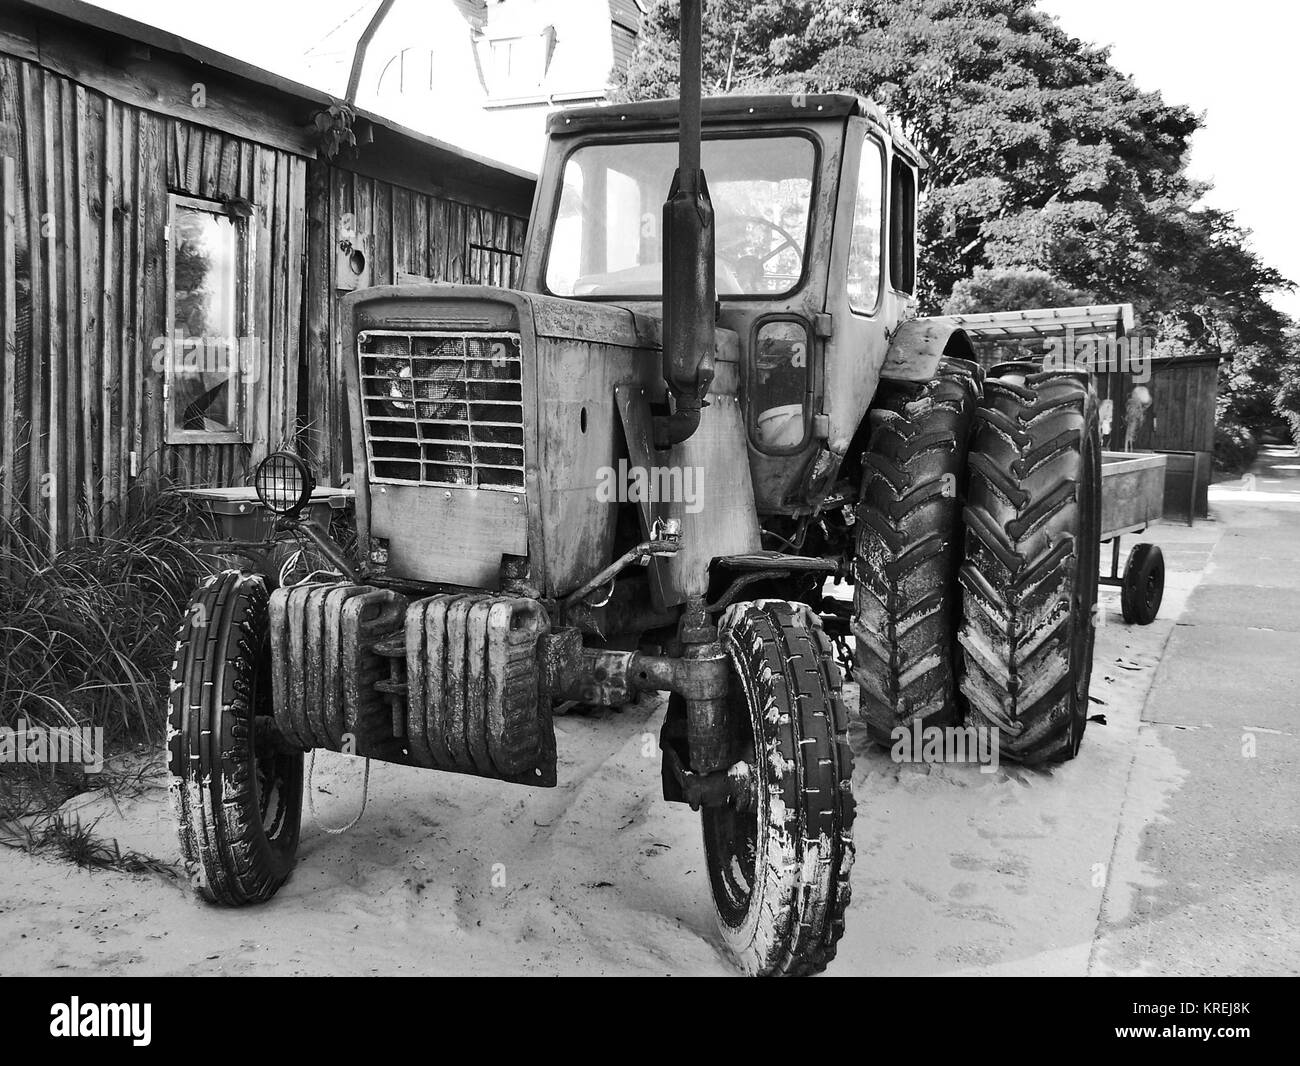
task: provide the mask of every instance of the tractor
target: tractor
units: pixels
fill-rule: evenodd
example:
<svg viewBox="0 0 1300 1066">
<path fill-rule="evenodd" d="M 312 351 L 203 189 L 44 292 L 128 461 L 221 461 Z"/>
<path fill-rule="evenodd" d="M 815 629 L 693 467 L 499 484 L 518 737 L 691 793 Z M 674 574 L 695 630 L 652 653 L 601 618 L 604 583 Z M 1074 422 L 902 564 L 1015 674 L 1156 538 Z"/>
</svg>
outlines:
<svg viewBox="0 0 1300 1066">
<path fill-rule="evenodd" d="M 915 318 L 917 196 L 926 162 L 873 103 L 849 94 L 700 98 L 700 3 L 685 0 L 680 99 L 576 108 L 551 115 L 518 288 L 439 284 L 361 289 L 342 301 L 355 494 L 355 546 L 347 552 L 306 515 L 314 473 L 296 453 L 274 453 L 257 468 L 253 485 L 281 535 L 311 538 L 323 566 L 297 583 L 229 568 L 199 588 L 179 632 L 169 711 L 169 765 L 182 849 L 198 893 L 227 906 L 267 901 L 291 874 L 299 836 L 305 753 L 320 749 L 539 788 L 557 785 L 554 713 L 560 705 L 623 706 L 647 693 L 668 694 L 661 734 L 663 798 L 699 811 L 708 879 L 722 943 L 745 973 L 807 975 L 827 967 L 843 934 L 854 857 L 851 726 L 838 658 L 848 657 L 867 738 L 887 746 L 898 727 L 963 724 L 991 730 L 1004 756 L 1030 764 L 1073 758 L 1086 725 L 1098 567 L 1100 448 L 1095 394 L 1086 370 L 1016 361 L 981 370 L 970 336 L 950 318 Z M 853 585 L 852 601 L 823 594 L 834 579 Z"/>
</svg>

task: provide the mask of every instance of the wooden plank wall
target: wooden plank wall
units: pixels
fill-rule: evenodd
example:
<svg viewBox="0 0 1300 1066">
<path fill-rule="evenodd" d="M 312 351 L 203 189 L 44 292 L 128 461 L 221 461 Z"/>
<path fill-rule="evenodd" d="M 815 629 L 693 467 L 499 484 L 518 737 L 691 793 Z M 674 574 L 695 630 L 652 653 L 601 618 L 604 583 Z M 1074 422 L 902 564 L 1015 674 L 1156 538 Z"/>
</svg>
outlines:
<svg viewBox="0 0 1300 1066">
<path fill-rule="evenodd" d="M 14 270 L 4 273 L 19 305 L 12 369 L 13 445 L 4 434 L 1 462 L 24 510 L 47 528 L 52 547 L 114 528 L 145 489 L 166 480 L 187 486 L 239 482 L 268 445 L 292 433 L 293 411 L 282 399 L 296 395 L 305 217 L 306 161 L 299 156 L 120 103 L 30 63 L 0 54 L 2 156 L 15 160 Z M 238 196 L 253 201 L 258 256 L 255 283 L 257 336 L 265 339 L 268 361 L 252 386 L 255 434 L 250 445 L 167 446 L 163 438 L 163 375 L 156 355 L 166 330 L 166 222 L 169 191 L 216 200 Z"/>
<path fill-rule="evenodd" d="M 1213 452 L 1218 381 L 1218 367 L 1214 362 L 1197 359 L 1163 361 L 1153 364 L 1150 386 L 1158 419 L 1156 434 L 1156 448 L 1204 451 Z"/>
<path fill-rule="evenodd" d="M 1217 362 L 1198 357 L 1151 360 L 1149 380 L 1144 382 L 1151 394 L 1156 417 L 1152 446 L 1159 449 L 1213 452 L 1218 379 Z M 1118 446 L 1123 441 L 1123 419 L 1125 403 L 1134 383 L 1127 373 L 1112 372 L 1095 376 L 1100 398 L 1113 397 L 1116 411 L 1114 445 Z"/>
<path fill-rule="evenodd" d="M 335 288 L 337 240 L 346 226 L 368 243 L 370 285 L 384 285 L 424 279 L 450 282 L 510 286 L 516 282 L 522 263 L 527 219 L 430 193 L 419 192 L 358 174 L 343 167 L 314 162 L 309 167 L 309 210 L 306 375 L 311 388 L 304 398 L 303 446 L 334 485 L 342 484 L 351 469 L 351 449 L 342 344 L 338 328 L 339 301 L 347 291 Z"/>
<path fill-rule="evenodd" d="M 242 484 L 266 451 L 298 441 L 332 483 L 340 485 L 352 465 L 339 337 L 334 235 L 345 212 L 370 239 L 372 285 L 418 277 L 509 286 L 521 264 L 526 219 L 425 192 L 409 190 L 287 151 L 115 100 L 22 58 L 0 53 L 0 162 L 0 231 L 0 340 L 5 346 L 0 385 L 0 515 L 29 514 L 53 548 L 115 528 L 147 490 L 163 483 L 186 486 Z M 171 192 L 213 200 L 237 197 L 251 201 L 255 246 L 254 331 L 266 354 L 250 387 L 252 442 L 247 444 L 168 445 L 164 439 L 163 376 L 155 355 L 166 331 L 166 218 Z"/>
<path fill-rule="evenodd" d="M 1212 473 L 1219 363 L 1213 358 L 1194 356 L 1151 360 L 1149 379 L 1144 383 L 1151 393 L 1155 414 L 1155 424 L 1149 445 L 1155 451 L 1200 452 L 1200 471 L 1196 489 L 1196 515 L 1208 514 L 1208 488 Z M 1113 372 L 1095 377 L 1101 399 L 1113 396 L 1115 405 L 1111 436 L 1104 445 L 1121 450 L 1124 442 L 1124 407 L 1134 383 L 1128 374 Z"/>
</svg>

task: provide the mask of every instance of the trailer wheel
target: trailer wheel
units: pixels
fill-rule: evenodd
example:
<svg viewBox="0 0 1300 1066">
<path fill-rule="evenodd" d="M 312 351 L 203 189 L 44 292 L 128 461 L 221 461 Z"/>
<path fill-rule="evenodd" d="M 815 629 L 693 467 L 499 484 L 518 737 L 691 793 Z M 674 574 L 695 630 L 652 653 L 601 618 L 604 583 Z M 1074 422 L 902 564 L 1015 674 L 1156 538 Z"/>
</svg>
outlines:
<svg viewBox="0 0 1300 1066">
<path fill-rule="evenodd" d="M 704 807 L 702 814 L 705 855 L 718 922 L 725 945 L 742 969 L 753 975 L 804 975 L 822 971 L 834 957 L 850 895 L 849 875 L 853 859 L 852 755 L 847 740 L 847 713 L 840 695 L 842 680 L 829 642 L 813 612 L 801 605 L 771 599 L 733 605 L 721 619 L 720 638 L 732 665 L 730 717 L 749 777 L 743 797 L 723 807 Z"/>
<path fill-rule="evenodd" d="M 1125 622 L 1147 625 L 1154 621 L 1162 601 L 1165 576 L 1165 569 L 1162 550 L 1157 546 L 1149 543 L 1138 543 L 1131 551 L 1126 564 L 1121 592 L 1121 609 Z"/>
<path fill-rule="evenodd" d="M 966 521 L 965 561 L 960 574 L 964 614 L 960 637 L 964 660 L 961 689 L 967 700 L 968 724 L 998 728 L 1002 754 L 1026 764 L 1068 760 L 1077 754 L 1086 724 L 1093 645 L 1100 534 L 1100 447 L 1096 396 L 1086 371 L 1042 369 L 1018 362 L 995 367 L 987 379 L 972 446 Z"/>
<path fill-rule="evenodd" d="M 958 607 L 957 574 L 961 559 L 961 511 L 972 417 L 981 393 L 982 372 L 976 363 L 945 357 L 934 380 L 924 384 L 882 382 L 869 416 L 871 429 L 855 526 L 854 677 L 860 688 L 860 714 L 873 741 L 889 747 L 894 729 L 920 719 L 924 725 L 954 724 L 959 718 L 956 675 Z"/>
<path fill-rule="evenodd" d="M 301 827 L 303 755 L 277 744 L 272 718 L 268 596 L 264 578 L 231 570 L 210 579 L 194 595 L 178 632 L 169 703 L 169 759 L 171 792 L 184 860 L 197 894 L 210 901 L 232 906 L 268 900 L 291 874 Z"/>
</svg>

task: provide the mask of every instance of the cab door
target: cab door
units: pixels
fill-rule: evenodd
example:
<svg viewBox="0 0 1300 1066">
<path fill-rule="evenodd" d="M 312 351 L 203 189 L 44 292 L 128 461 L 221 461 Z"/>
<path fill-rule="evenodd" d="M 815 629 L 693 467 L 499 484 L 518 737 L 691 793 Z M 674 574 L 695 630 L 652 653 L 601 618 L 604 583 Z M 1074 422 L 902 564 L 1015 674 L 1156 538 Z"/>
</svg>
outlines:
<svg viewBox="0 0 1300 1066">
<path fill-rule="evenodd" d="M 888 335 L 897 324 L 903 307 L 887 271 L 890 145 L 886 132 L 865 117 L 849 118 L 841 173 L 825 308 L 831 320 L 831 334 L 826 346 L 822 413 L 827 425 L 826 445 L 833 455 L 843 457 L 874 395 L 888 346 Z"/>
</svg>

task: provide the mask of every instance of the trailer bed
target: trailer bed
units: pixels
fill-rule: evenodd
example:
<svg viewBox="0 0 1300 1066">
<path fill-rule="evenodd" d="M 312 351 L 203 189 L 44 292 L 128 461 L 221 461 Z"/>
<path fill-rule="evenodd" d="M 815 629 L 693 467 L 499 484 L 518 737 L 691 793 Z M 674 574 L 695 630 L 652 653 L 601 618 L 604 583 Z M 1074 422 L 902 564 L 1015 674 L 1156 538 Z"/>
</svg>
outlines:
<svg viewBox="0 0 1300 1066">
<path fill-rule="evenodd" d="M 1141 531 L 1162 516 L 1167 456 L 1159 454 L 1116 452 L 1102 452 L 1101 523 L 1100 541 L 1105 542 L 1126 533 Z"/>
</svg>

